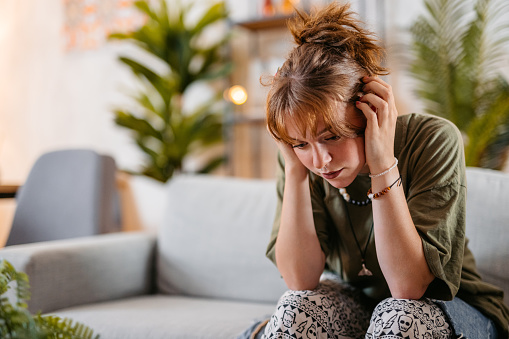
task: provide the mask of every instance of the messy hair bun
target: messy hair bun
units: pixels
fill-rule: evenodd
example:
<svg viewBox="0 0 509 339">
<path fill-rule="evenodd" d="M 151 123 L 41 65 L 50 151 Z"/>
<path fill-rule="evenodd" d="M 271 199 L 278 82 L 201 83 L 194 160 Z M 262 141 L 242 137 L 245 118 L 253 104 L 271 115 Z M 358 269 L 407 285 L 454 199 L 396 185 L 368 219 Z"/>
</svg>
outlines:
<svg viewBox="0 0 509 339">
<path fill-rule="evenodd" d="M 368 75 L 382 75 L 387 74 L 387 70 L 381 66 L 381 61 L 383 57 L 383 48 L 377 45 L 377 40 L 373 33 L 363 28 L 362 23 L 355 16 L 356 14 L 350 10 L 350 4 L 340 5 L 335 3 L 331 3 L 327 7 L 312 15 L 297 10 L 297 15 L 294 19 L 289 21 L 288 26 L 298 46 L 308 43 L 323 45 L 324 47 L 334 49 L 345 57 L 355 60 L 361 67 L 367 71 Z"/>
<path fill-rule="evenodd" d="M 285 129 L 289 118 L 305 136 L 306 131 L 316 132 L 317 122 L 322 119 L 330 131 L 345 137 L 355 137 L 363 133 L 365 126 L 365 116 L 356 109 L 357 120 L 346 116 L 345 111 L 346 105 L 354 103 L 363 86 L 362 77 L 388 74 L 388 70 L 381 65 L 384 54 L 383 48 L 378 45 L 376 36 L 362 27 L 362 23 L 355 16 L 348 4 L 344 5 L 334 2 L 323 9 L 310 14 L 297 11 L 297 16 L 287 23 L 297 45 L 290 53 L 287 59 L 272 80 L 267 98 L 267 122 L 270 133 L 277 139 L 292 142 Z"/>
</svg>

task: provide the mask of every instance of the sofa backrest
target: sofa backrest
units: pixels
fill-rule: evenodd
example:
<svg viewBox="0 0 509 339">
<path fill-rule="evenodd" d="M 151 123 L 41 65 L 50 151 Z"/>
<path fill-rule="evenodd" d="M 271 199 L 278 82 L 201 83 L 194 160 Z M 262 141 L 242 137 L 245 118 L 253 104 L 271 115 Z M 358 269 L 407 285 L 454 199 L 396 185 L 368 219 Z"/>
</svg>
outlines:
<svg viewBox="0 0 509 339">
<path fill-rule="evenodd" d="M 467 194 L 466 235 L 469 240 L 469 247 L 473 253 L 476 260 L 478 270 L 484 280 L 502 288 L 505 293 L 505 303 L 509 304 L 509 177 L 507 173 L 486 169 L 468 167 L 467 172 Z"/>
<path fill-rule="evenodd" d="M 159 228 L 157 258 L 157 281 L 159 292 L 169 294 L 175 293 L 195 296 L 247 300 L 275 303 L 287 288 L 275 267 L 264 255 L 271 231 L 276 205 L 276 188 L 274 181 L 233 178 L 232 177 L 202 176 L 175 176 L 167 186 L 167 198 L 163 223 Z"/>
<path fill-rule="evenodd" d="M 161 293 L 178 293 L 200 296 L 274 302 L 283 293 L 286 287 L 277 270 L 264 256 L 265 248 L 269 238 L 276 206 L 275 182 L 271 180 L 260 180 L 207 176 L 182 176 L 173 178 L 166 188 L 167 197 L 164 221 L 159 227 L 158 244 L 158 287 Z M 509 300 L 509 175 L 498 171 L 468 167 L 467 172 L 467 197 L 466 234 L 469 239 L 469 247 L 475 256 L 479 272 L 486 281 L 504 289 L 506 304 Z"/>
</svg>

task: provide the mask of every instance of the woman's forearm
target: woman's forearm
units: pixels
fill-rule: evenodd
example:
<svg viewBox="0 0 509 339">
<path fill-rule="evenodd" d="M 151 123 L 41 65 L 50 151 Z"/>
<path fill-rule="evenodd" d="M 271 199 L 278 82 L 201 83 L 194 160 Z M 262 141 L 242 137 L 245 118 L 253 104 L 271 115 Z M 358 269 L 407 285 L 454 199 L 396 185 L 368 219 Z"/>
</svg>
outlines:
<svg viewBox="0 0 509 339">
<path fill-rule="evenodd" d="M 396 185 L 386 194 L 373 201 L 373 214 L 377 254 L 380 266 L 394 298 L 415 299 L 421 298 L 434 277 L 430 271 L 425 258 L 421 239 L 413 223 L 402 187 Z M 376 193 L 395 182 L 399 176 L 399 172 L 395 170 L 384 176 L 372 179 L 372 190 Z"/>
<path fill-rule="evenodd" d="M 316 288 L 325 265 L 325 256 L 321 248 L 316 232 L 313 219 L 309 186 L 307 172 L 305 175 L 292 173 L 287 169 L 285 179 L 285 187 L 281 215 L 281 221 L 277 239 L 275 252 L 277 266 L 288 287 L 293 290 L 308 290 Z"/>
</svg>

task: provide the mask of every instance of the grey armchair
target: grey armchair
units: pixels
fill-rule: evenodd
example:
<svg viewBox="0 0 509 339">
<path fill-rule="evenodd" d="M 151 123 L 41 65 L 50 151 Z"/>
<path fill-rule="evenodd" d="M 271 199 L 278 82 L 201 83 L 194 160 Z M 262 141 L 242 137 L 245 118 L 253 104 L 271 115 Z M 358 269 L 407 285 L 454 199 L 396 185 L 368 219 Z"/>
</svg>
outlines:
<svg viewBox="0 0 509 339">
<path fill-rule="evenodd" d="M 116 164 L 112 157 L 99 154 L 91 150 L 81 149 L 53 151 L 42 155 L 33 166 L 25 183 L 16 195 L 17 205 L 11 230 L 6 245 L 12 245 L 73 238 L 117 231 L 121 229 L 119 201 L 115 181 Z"/>
</svg>

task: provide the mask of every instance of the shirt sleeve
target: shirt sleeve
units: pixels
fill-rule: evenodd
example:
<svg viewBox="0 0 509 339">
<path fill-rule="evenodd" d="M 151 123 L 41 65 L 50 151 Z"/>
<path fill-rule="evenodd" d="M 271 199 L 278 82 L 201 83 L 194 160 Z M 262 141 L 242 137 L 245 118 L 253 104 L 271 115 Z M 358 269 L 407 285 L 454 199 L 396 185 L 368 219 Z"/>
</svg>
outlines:
<svg viewBox="0 0 509 339">
<path fill-rule="evenodd" d="M 429 123 L 416 129 L 416 134 L 412 136 L 407 144 L 408 162 L 404 165 L 408 166 L 407 176 L 405 180 L 407 184 L 407 202 L 412 219 L 421 238 L 426 260 L 431 271 L 436 278 L 428 287 L 424 296 L 444 300 L 452 300 L 458 291 L 460 283 L 465 244 L 465 225 L 466 197 L 465 170 L 462 140 L 458 130 L 453 124 L 443 119 L 435 119 Z"/>
<path fill-rule="evenodd" d="M 316 231 L 322 250 L 327 258 L 331 250 L 331 239 L 327 225 L 331 225 L 330 218 L 324 203 L 324 191 L 323 182 L 317 177 L 310 173 L 310 190 L 313 212 L 313 217 Z M 281 218 L 281 213 L 285 181 L 284 166 L 284 158 L 279 154 L 278 157 L 277 173 L 276 177 L 277 181 L 277 195 L 278 199 L 275 217 L 269 243 L 266 251 L 266 255 L 276 266 L 275 253 L 275 246 L 277 239 Z"/>
</svg>

